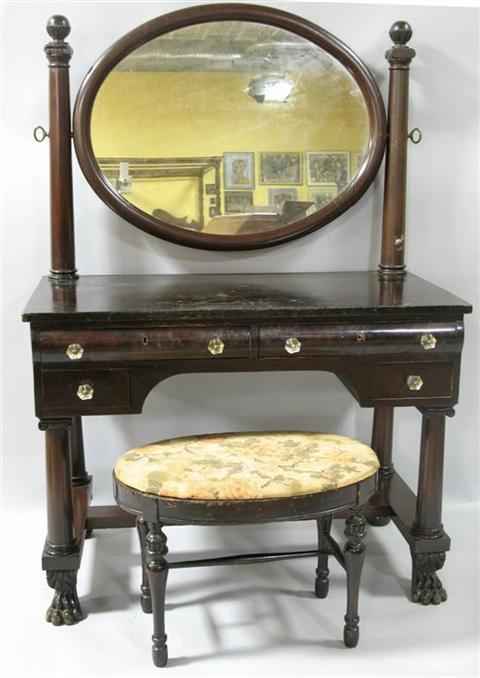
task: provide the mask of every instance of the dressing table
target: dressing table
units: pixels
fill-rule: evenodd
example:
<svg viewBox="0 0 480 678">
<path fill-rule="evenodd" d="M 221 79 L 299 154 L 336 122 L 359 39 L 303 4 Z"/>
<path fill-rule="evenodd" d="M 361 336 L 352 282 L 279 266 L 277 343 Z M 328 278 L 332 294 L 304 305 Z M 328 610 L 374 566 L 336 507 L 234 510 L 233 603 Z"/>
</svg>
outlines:
<svg viewBox="0 0 480 678">
<path fill-rule="evenodd" d="M 41 562 L 57 608 L 69 608 L 76 599 L 76 582 L 85 536 L 95 529 L 134 526 L 134 518 L 116 506 L 90 506 L 92 480 L 87 471 L 83 447 L 82 417 L 140 413 L 149 391 L 168 377 L 182 373 L 319 370 L 334 373 L 361 407 L 374 408 L 372 446 L 380 460 L 379 487 L 365 514 L 369 523 L 380 527 L 393 520 L 410 548 L 412 560 L 412 599 L 429 605 L 447 599 L 438 575 L 451 544 L 442 524 L 442 488 L 445 418 L 453 415 L 458 400 L 464 314 L 471 312 L 470 304 L 406 271 L 404 262 L 407 143 L 419 137 L 408 130 L 408 86 L 411 28 L 403 21 L 392 26 L 392 45 L 385 55 L 390 65 L 388 118 L 376 82 L 361 60 L 335 37 L 307 21 L 275 9 L 242 4 L 218 5 L 179 10 L 141 25 L 112 46 L 91 69 L 78 93 L 72 123 L 70 114 L 68 20 L 54 15 L 46 25 L 51 40 L 46 46 L 50 83 L 50 122 L 48 134 L 36 129 L 36 137 L 49 136 L 51 167 L 51 273 L 40 281 L 22 316 L 31 328 L 36 417 L 46 438 L 48 533 Z M 385 183 L 381 257 L 378 271 L 322 273 L 217 275 L 78 275 L 75 264 L 71 147 L 72 136 L 80 165 L 95 193 L 121 217 L 149 233 L 184 246 L 221 250 L 243 250 L 274 246 L 323 227 L 358 202 L 378 172 L 386 148 Z M 411 490 L 395 469 L 391 455 L 395 407 L 416 407 L 422 418 L 417 493 Z M 289 144 L 274 126 L 294 119 L 302 129 Z M 317 89 L 324 86 L 325 116 L 318 114 Z M 204 138 L 212 108 L 217 110 L 214 131 Z M 211 95 L 225 91 L 232 107 Z M 238 131 L 237 107 L 247 126 Z M 190 89 L 197 104 L 192 113 Z"/>
</svg>

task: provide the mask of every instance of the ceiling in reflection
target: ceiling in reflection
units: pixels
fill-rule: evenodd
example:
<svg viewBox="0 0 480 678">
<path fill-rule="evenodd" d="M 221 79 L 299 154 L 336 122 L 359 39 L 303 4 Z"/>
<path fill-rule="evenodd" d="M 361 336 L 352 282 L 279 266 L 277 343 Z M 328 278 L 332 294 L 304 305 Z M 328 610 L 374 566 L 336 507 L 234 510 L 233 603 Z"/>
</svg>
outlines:
<svg viewBox="0 0 480 678">
<path fill-rule="evenodd" d="M 273 70 L 302 69 L 314 62 L 316 68 L 322 67 L 326 70 L 332 67 L 335 62 L 330 55 L 322 51 L 321 56 L 317 46 L 290 32 L 266 25 L 238 22 L 212 22 L 188 27 L 160 36 L 149 42 L 125 58 L 115 69 L 122 71 L 174 71 L 241 72 L 256 71 L 260 73 L 269 73 Z"/>
</svg>

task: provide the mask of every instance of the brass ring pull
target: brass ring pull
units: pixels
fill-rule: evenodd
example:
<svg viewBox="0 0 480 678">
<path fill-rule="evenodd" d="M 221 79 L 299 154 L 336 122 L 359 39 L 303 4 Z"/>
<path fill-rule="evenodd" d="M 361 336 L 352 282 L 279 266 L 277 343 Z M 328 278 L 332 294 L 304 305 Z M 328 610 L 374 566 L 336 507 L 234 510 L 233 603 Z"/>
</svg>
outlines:
<svg viewBox="0 0 480 678">
<path fill-rule="evenodd" d="M 37 126 L 33 131 L 33 135 L 35 140 L 39 143 L 44 142 L 45 138 L 49 137 L 49 133 L 45 130 L 43 126 Z"/>
<path fill-rule="evenodd" d="M 418 128 L 414 128 L 409 132 L 408 137 L 412 143 L 416 145 L 420 143 L 422 140 L 423 136 L 421 130 Z"/>
<path fill-rule="evenodd" d="M 294 354 L 300 352 L 301 348 L 301 343 L 299 339 L 295 337 L 291 337 L 286 340 L 285 345 L 284 347 L 286 352 L 290 354 Z"/>
<path fill-rule="evenodd" d="M 83 383 L 78 386 L 77 393 L 77 397 L 81 400 L 89 400 L 93 399 L 94 389 L 92 385 L 87 383 Z"/>
<path fill-rule="evenodd" d="M 208 346 L 208 351 L 213 355 L 220 355 L 223 351 L 225 346 L 223 341 L 218 337 L 214 337 L 209 341 Z"/>
</svg>

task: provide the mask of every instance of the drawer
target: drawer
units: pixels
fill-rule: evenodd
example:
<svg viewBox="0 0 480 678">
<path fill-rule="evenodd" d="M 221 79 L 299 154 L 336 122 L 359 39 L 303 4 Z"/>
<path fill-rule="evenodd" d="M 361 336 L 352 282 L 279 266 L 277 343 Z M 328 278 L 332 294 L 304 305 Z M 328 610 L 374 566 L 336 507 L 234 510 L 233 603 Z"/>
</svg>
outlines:
<svg viewBox="0 0 480 678">
<path fill-rule="evenodd" d="M 440 352 L 460 352 L 463 340 L 463 326 L 457 322 L 401 325 L 389 324 L 352 324 L 273 326 L 259 328 L 260 345 L 259 352 L 260 357 L 295 357 L 324 355 L 387 354 L 397 354 L 401 353 L 431 355 Z"/>
<path fill-rule="evenodd" d="M 83 409 L 87 412 L 97 412 L 105 408 L 109 409 L 128 406 L 130 400 L 129 369 L 97 370 L 83 370 L 73 369 L 69 371 L 64 370 L 47 370 L 41 376 L 42 407 L 46 410 L 58 410 L 67 413 L 73 410 L 79 415 Z"/>
<path fill-rule="evenodd" d="M 401 362 L 397 363 L 377 363 L 373 370 L 372 399 L 387 398 L 396 400 L 418 398 L 433 398 L 438 397 L 451 398 L 453 394 L 455 381 L 455 371 L 452 362 Z"/>
<path fill-rule="evenodd" d="M 196 359 L 249 358 L 251 351 L 250 329 L 246 327 L 223 328 L 219 327 L 204 328 L 190 327 L 176 328 L 166 328 L 111 330 L 71 331 L 54 330 L 41 332 L 39 342 L 41 361 L 45 363 L 75 363 L 97 361 L 118 361 L 125 362 L 179 359 Z"/>
</svg>

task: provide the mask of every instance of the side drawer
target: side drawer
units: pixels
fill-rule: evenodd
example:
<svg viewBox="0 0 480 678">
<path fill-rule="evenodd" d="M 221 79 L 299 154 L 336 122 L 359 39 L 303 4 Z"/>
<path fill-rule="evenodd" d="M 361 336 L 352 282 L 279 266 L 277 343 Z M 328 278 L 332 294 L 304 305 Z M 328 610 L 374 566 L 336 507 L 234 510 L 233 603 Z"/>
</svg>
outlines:
<svg viewBox="0 0 480 678">
<path fill-rule="evenodd" d="M 451 362 L 401 362 L 397 363 L 377 363 L 374 369 L 372 387 L 372 399 L 381 399 L 404 400 L 431 398 L 451 398 L 454 393 L 456 370 Z"/>
<path fill-rule="evenodd" d="M 46 410 L 57 410 L 67 413 L 73 410 L 75 414 L 80 414 L 83 410 L 87 413 L 93 413 L 117 408 L 129 406 L 130 398 L 129 369 L 95 370 L 83 370 L 73 369 L 69 371 L 64 370 L 46 370 L 41 375 L 41 400 L 42 408 Z"/>
<path fill-rule="evenodd" d="M 111 330 L 70 331 L 56 330 L 44 331 L 40 333 L 40 349 L 41 361 L 45 363 L 55 363 L 117 361 L 122 362 L 175 359 L 194 359 L 249 358 L 251 353 L 251 344 L 250 329 L 246 327 L 223 328 L 219 327 L 203 328 L 193 327 L 181 328 L 172 327 L 166 328 Z"/>
<path fill-rule="evenodd" d="M 259 357 L 295 357 L 324 355 L 387 354 L 407 354 L 433 355 L 440 352 L 460 352 L 463 341 L 463 325 L 456 322 L 413 324 L 348 324 L 277 326 L 261 327 L 259 333 Z"/>
</svg>

